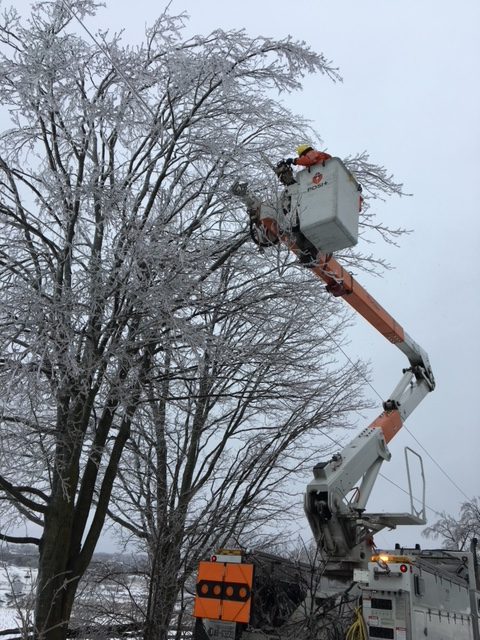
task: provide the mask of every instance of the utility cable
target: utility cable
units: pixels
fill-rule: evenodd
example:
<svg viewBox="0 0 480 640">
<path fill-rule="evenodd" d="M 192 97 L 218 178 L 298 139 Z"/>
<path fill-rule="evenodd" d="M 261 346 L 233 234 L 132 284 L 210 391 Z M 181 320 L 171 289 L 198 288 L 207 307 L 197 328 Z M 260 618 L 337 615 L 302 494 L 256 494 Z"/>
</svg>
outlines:
<svg viewBox="0 0 480 640">
<path fill-rule="evenodd" d="M 389 478 L 380 472 L 379 475 L 381 477 L 404 493 L 410 497 L 410 493 L 405 489 Z M 337 440 L 327 433 L 322 432 L 323 437 L 324 436 L 338 446 L 341 447 L 343 446 L 341 442 Z M 440 517 L 444 517 L 442 513 L 430 506 L 425 503 L 425 507 L 429 509 L 431 512 Z M 422 500 L 413 496 L 412 496 L 415 501 L 420 504 L 423 504 Z"/>
<path fill-rule="evenodd" d="M 110 62 L 115 70 L 129 88 L 132 93 L 132 95 L 153 118 L 155 121 L 156 117 L 154 112 L 145 100 L 139 95 L 137 90 L 131 83 L 129 79 L 115 63 L 111 56 L 107 46 L 102 44 L 88 28 L 82 20 L 73 10 L 68 4 L 66 0 L 61 0 L 64 7 L 75 20 L 76 20 L 89 36 L 99 49 L 107 58 Z"/>
<path fill-rule="evenodd" d="M 357 366 L 329 331 L 320 323 L 320 326 L 326 334 L 334 343 L 348 361 L 357 372 L 380 400 L 383 402 L 383 398 L 373 385 L 364 374 L 362 370 Z M 429 458 L 450 482 L 461 494 L 468 501 L 470 501 L 470 497 L 465 493 L 444 469 L 420 442 L 407 427 L 406 422 L 402 422 L 405 429 L 426 454 Z M 435 509 L 428 508 L 438 515 L 441 515 Z M 388 480 L 383 474 L 378 474 L 382 477 Z M 416 498 L 414 498 L 418 503 L 422 502 Z M 406 490 L 402 489 L 408 495 L 409 495 Z"/>
<path fill-rule="evenodd" d="M 410 435 L 430 459 L 440 470 L 445 476 L 460 493 L 465 497 L 467 501 L 470 501 L 471 499 L 456 483 L 440 465 L 432 456 L 428 451 L 408 428 L 405 423 L 403 426 Z"/>
<path fill-rule="evenodd" d="M 410 495 L 408 491 L 389 478 L 380 472 L 378 475 L 391 484 L 410 497 Z M 425 503 L 425 507 L 440 518 L 444 518 L 444 514 L 430 506 Z M 414 496 L 412 496 L 417 503 L 422 504 L 422 501 Z"/>
<path fill-rule="evenodd" d="M 368 633 L 362 612 L 362 607 L 356 607 L 354 615 L 355 616 L 354 621 L 347 631 L 346 640 L 368 640 Z"/>
</svg>

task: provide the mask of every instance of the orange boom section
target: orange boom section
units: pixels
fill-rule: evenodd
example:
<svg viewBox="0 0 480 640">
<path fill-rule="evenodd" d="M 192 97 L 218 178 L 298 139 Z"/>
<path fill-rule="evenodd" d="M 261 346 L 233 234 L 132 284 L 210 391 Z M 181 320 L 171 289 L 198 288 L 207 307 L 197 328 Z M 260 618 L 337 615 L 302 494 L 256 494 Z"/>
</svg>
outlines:
<svg viewBox="0 0 480 640">
<path fill-rule="evenodd" d="M 386 338 L 393 344 L 398 344 L 403 342 L 405 338 L 404 330 L 382 306 L 333 258 L 329 255 L 319 255 L 318 264 L 309 269 L 327 284 L 327 291 L 336 297 L 343 297 L 345 301 L 359 313 Z M 300 257 L 302 252 L 290 235 L 280 232 L 277 222 L 271 218 L 262 218 L 262 224 L 266 231 L 267 237 L 277 237 L 291 250 Z"/>
<path fill-rule="evenodd" d="M 393 411 L 384 412 L 371 423 L 370 427 L 380 428 L 383 432 L 386 443 L 389 443 L 396 434 L 401 428 L 403 424 L 402 419 L 398 410 L 391 410 Z"/>
<path fill-rule="evenodd" d="M 327 289 L 332 295 L 344 297 L 345 301 L 359 313 L 386 338 L 393 344 L 404 342 L 404 330 L 382 306 L 356 281 L 351 274 L 342 267 L 335 259 L 331 257 L 312 269 L 315 275 L 327 283 Z"/>
<path fill-rule="evenodd" d="M 199 566 L 193 615 L 198 618 L 235 622 L 248 623 L 250 618 L 253 576 L 253 564 L 238 564 L 202 561 Z"/>
</svg>

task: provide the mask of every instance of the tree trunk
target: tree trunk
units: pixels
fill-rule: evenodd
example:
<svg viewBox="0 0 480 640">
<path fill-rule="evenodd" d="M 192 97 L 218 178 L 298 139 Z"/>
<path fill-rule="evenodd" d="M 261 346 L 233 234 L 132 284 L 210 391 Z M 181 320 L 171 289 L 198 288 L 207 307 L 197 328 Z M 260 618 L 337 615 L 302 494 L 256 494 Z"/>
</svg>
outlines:
<svg viewBox="0 0 480 640">
<path fill-rule="evenodd" d="M 177 578 L 181 559 L 178 551 L 179 545 L 159 541 L 152 558 L 149 585 L 149 600 L 145 625 L 144 640 L 167 640 L 168 634 L 171 627 L 175 611 L 175 606 L 178 597 L 179 587 Z"/>
<path fill-rule="evenodd" d="M 44 533 L 41 540 L 37 587 L 37 594 L 35 612 L 35 638 L 39 640 L 65 640 L 74 597 L 80 576 L 74 576 L 69 568 L 70 543 L 72 530 L 73 512 L 71 505 L 65 498 L 57 501 L 56 509 L 52 509 L 45 519 Z"/>
</svg>

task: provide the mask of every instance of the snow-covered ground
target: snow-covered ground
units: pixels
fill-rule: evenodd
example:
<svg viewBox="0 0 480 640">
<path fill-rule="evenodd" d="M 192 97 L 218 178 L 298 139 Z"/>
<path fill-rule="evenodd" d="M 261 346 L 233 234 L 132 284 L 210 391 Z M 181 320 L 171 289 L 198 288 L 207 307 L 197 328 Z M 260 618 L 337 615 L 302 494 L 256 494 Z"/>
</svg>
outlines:
<svg viewBox="0 0 480 640">
<path fill-rule="evenodd" d="M 81 582 L 77 594 L 76 604 L 71 622 L 73 627 L 78 627 L 94 625 L 100 628 L 107 628 L 134 623 L 141 620 L 145 610 L 148 593 L 144 575 L 133 567 L 116 560 L 107 562 L 97 560 L 93 562 L 87 574 Z M 21 566 L 9 561 L 0 561 L 0 631 L 10 629 L 19 631 L 32 624 L 32 608 L 33 600 L 31 596 L 37 577 L 37 570 L 28 566 Z M 17 632 L 11 635 L 0 636 L 0 640 L 17 640 L 21 637 Z M 181 636 L 185 640 L 191 640 L 191 631 L 187 630 Z M 178 636 L 172 632 L 172 639 Z M 27 565 L 33 561 L 27 559 Z"/>
<path fill-rule="evenodd" d="M 127 624 L 135 620 L 139 611 L 145 604 L 146 592 L 144 577 L 130 574 L 128 570 L 118 566 L 109 569 L 95 562 L 82 582 L 77 593 L 77 601 L 72 621 L 74 626 L 95 623 L 101 625 Z M 22 629 L 31 624 L 33 599 L 31 596 L 38 570 L 23 566 L 18 566 L 10 562 L 0 562 L 0 632 L 9 629 Z M 0 640 L 9 640 L 10 636 L 0 637 Z"/>
<path fill-rule="evenodd" d="M 0 630 L 13 629 L 22 628 L 22 624 L 28 614 L 28 597 L 32 589 L 32 585 L 35 581 L 36 577 L 36 570 L 24 567 L 6 563 L 0 563 Z"/>
<path fill-rule="evenodd" d="M 19 617 L 16 611 L 10 608 L 5 607 L 3 604 L 0 604 L 0 630 L 4 630 L 8 629 L 17 628 L 19 625 Z"/>
</svg>

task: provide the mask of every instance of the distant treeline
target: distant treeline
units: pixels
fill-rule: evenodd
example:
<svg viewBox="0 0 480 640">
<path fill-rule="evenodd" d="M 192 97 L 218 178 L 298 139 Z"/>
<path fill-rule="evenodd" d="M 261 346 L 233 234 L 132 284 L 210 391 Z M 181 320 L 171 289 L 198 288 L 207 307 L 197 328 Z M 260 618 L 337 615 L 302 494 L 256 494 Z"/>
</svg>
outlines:
<svg viewBox="0 0 480 640">
<path fill-rule="evenodd" d="M 146 557 L 142 554 L 125 554 L 100 552 L 94 554 L 91 566 L 91 571 L 95 573 L 99 570 L 102 565 L 106 565 L 119 572 L 130 572 L 141 573 L 146 570 Z M 4 562 L 14 566 L 36 568 L 38 565 L 38 549 L 35 545 L 19 544 L 11 544 L 5 543 L 0 545 L 0 563 Z"/>
<path fill-rule="evenodd" d="M 0 545 L 0 562 L 5 562 L 16 566 L 27 567 L 37 567 L 38 563 L 38 550 L 36 546 L 23 544 L 10 544 L 6 543 Z"/>
</svg>

